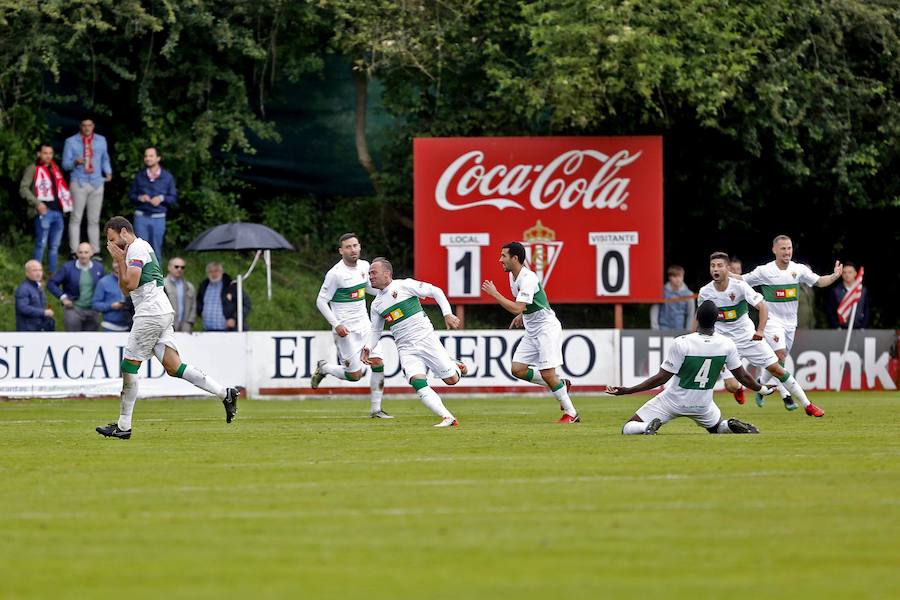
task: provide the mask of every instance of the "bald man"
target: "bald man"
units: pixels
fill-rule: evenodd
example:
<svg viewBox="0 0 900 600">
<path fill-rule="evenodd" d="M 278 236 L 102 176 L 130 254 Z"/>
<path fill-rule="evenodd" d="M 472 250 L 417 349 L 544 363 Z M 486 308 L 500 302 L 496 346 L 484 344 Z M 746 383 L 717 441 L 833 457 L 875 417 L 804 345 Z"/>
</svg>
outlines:
<svg viewBox="0 0 900 600">
<path fill-rule="evenodd" d="M 25 263 L 25 280 L 16 288 L 15 295 L 16 317 L 16 331 L 55 331 L 54 311 L 47 306 L 47 299 L 42 285 L 43 271 L 41 262 L 34 260 L 30 260 Z"/>
<path fill-rule="evenodd" d="M 64 307 L 63 319 L 65 331 L 97 331 L 99 324 L 99 314 L 93 309 L 92 300 L 99 281 L 105 274 L 104 268 L 100 262 L 92 260 L 93 248 L 89 243 L 82 243 L 77 246 L 76 259 L 65 263 L 51 278 L 48 284 L 49 291 L 61 301 Z"/>
</svg>

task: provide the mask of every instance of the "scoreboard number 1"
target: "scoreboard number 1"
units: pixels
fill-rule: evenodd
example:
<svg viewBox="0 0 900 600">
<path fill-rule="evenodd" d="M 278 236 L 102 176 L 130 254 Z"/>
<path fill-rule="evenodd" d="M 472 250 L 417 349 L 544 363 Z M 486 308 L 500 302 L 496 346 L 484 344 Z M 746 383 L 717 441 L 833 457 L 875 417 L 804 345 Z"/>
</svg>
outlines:
<svg viewBox="0 0 900 600">
<path fill-rule="evenodd" d="M 447 296 L 453 298 L 476 298 L 481 296 L 481 247 L 489 245 L 491 236 L 487 233 L 441 233 L 440 238 L 441 245 L 447 249 Z"/>
<path fill-rule="evenodd" d="M 638 232 L 589 232 L 588 237 L 589 244 L 596 247 L 596 296 L 628 296 L 630 292 L 630 247 L 638 243 Z"/>
</svg>

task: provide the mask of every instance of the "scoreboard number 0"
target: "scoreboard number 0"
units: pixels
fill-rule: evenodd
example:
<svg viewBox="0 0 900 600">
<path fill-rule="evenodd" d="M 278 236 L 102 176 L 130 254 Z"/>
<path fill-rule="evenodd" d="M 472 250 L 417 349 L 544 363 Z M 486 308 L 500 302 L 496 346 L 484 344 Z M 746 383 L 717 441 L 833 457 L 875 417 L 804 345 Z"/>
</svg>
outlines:
<svg viewBox="0 0 900 600">
<path fill-rule="evenodd" d="M 596 247 L 596 293 L 597 297 L 612 296 L 628 296 L 630 292 L 630 246 L 638 244 L 638 232 L 589 232 L 588 237 L 589 244 Z"/>
<path fill-rule="evenodd" d="M 447 295 L 451 298 L 478 298 L 481 294 L 481 248 L 490 244 L 490 235 L 486 233 L 441 233 L 440 238 L 441 245 L 447 249 Z"/>
</svg>

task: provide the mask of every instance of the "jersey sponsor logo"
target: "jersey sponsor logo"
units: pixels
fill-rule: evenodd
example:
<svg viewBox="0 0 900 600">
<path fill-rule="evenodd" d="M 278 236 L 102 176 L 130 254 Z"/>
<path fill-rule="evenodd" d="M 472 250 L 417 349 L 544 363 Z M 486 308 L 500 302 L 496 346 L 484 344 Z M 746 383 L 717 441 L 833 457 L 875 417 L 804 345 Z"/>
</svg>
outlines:
<svg viewBox="0 0 900 600">
<path fill-rule="evenodd" d="M 730 321 L 736 319 L 737 315 L 737 311 L 732 309 L 733 310 L 721 311 L 719 313 L 718 319 L 724 321 Z"/>
<path fill-rule="evenodd" d="M 385 321 L 390 324 L 397 320 L 401 319 L 404 315 L 403 310 L 398 308 L 390 312 L 385 315 Z"/>
<path fill-rule="evenodd" d="M 797 290 L 794 288 L 790 288 L 786 289 L 778 289 L 774 290 L 774 294 L 776 298 L 784 298 L 784 299 L 796 297 Z"/>
<path fill-rule="evenodd" d="M 523 240 L 526 251 L 526 257 L 531 266 L 532 271 L 536 274 L 542 284 L 547 284 L 563 248 L 564 242 L 556 240 L 556 231 L 544 225 L 539 218 L 535 225 L 523 231 Z"/>
</svg>

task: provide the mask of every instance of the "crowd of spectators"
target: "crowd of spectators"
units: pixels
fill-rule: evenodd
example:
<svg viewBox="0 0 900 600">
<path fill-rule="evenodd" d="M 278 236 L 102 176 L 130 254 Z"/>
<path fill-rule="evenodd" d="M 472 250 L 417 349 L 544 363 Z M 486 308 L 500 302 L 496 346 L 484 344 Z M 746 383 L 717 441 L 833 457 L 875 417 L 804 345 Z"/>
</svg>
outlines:
<svg viewBox="0 0 900 600">
<path fill-rule="evenodd" d="M 131 325 L 133 306 L 119 286 L 118 274 L 114 270 L 107 272 L 102 263 L 100 220 L 104 199 L 104 186 L 113 176 L 109 145 L 105 137 L 95 132 L 95 119 L 86 116 L 79 122 L 79 131 L 64 141 L 61 163 L 57 164 L 53 145 L 42 142 L 36 149 L 35 160 L 24 169 L 19 188 L 20 196 L 26 201 L 29 218 L 34 220 L 35 239 L 33 257 L 25 265 L 25 278 L 15 291 L 16 330 L 21 331 L 56 331 L 56 313 L 48 303 L 48 293 L 59 300 L 64 331 L 127 331 Z M 183 257 L 169 259 L 164 285 L 175 312 L 174 329 L 184 332 L 193 331 L 199 315 L 205 331 L 234 331 L 237 327 L 236 285 L 217 262 L 207 265 L 207 277 L 197 289 L 184 277 L 187 264 Z M 136 236 L 150 243 L 159 264 L 163 264 L 163 253 L 168 210 L 179 205 L 175 176 L 161 165 L 162 154 L 157 146 L 147 146 L 143 153 L 144 168 L 135 172 L 129 194 L 134 209 L 133 222 Z M 59 254 L 68 216 L 69 261 L 59 264 Z M 251 302 L 245 290 L 243 301 L 245 330 Z M 44 260 L 49 271 L 45 283 Z"/>
</svg>

